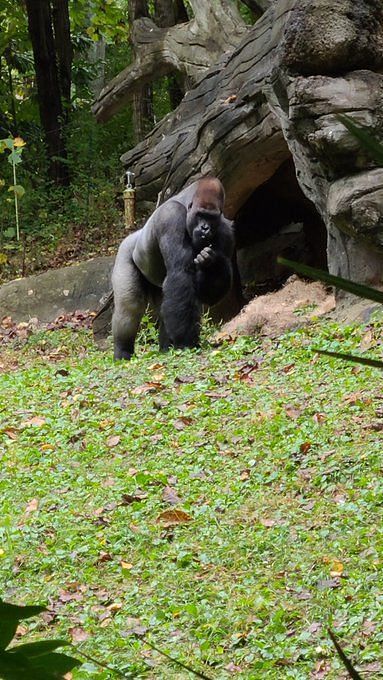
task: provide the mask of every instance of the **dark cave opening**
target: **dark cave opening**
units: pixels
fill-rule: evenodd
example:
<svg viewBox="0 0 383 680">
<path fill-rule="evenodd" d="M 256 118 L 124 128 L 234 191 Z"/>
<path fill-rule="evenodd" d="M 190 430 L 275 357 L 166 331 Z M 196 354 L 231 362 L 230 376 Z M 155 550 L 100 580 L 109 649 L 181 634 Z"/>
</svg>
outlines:
<svg viewBox="0 0 383 680">
<path fill-rule="evenodd" d="M 325 225 L 313 204 L 303 193 L 297 181 L 293 161 L 290 159 L 285 161 L 271 178 L 257 188 L 238 212 L 235 218 L 235 225 L 237 248 L 237 262 L 244 298 L 246 302 L 258 295 L 277 290 L 292 273 L 277 263 L 278 255 L 327 270 L 327 233 Z"/>
</svg>

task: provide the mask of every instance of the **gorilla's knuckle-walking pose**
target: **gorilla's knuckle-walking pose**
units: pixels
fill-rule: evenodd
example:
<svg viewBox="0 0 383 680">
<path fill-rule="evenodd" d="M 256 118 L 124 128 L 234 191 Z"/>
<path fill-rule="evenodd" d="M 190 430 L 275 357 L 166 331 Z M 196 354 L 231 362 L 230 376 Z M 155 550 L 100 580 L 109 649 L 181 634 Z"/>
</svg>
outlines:
<svg viewBox="0 0 383 680">
<path fill-rule="evenodd" d="M 214 305 L 229 291 L 232 281 L 232 268 L 231 261 L 234 248 L 234 235 L 231 221 L 223 217 L 224 191 L 221 183 L 216 177 L 207 177 L 192 184 L 157 208 L 142 229 L 135 232 L 124 239 L 118 251 L 112 275 L 115 306 L 112 321 L 115 359 L 129 359 L 134 351 L 134 343 L 142 317 L 149 302 L 159 321 L 159 341 L 161 349 L 192 347 L 198 347 L 202 304 Z"/>
</svg>

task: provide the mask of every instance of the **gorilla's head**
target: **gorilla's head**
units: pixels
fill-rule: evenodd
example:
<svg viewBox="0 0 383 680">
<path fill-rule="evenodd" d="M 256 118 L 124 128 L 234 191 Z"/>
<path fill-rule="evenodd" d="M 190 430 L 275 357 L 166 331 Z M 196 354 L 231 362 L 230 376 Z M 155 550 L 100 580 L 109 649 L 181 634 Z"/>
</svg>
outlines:
<svg viewBox="0 0 383 680">
<path fill-rule="evenodd" d="M 191 238 L 194 252 L 199 252 L 205 247 L 212 244 L 220 224 L 221 216 L 221 212 L 217 210 L 212 210 L 196 206 L 194 210 L 192 203 L 189 207 L 187 217 L 187 225 L 186 225 L 188 233 Z"/>
</svg>

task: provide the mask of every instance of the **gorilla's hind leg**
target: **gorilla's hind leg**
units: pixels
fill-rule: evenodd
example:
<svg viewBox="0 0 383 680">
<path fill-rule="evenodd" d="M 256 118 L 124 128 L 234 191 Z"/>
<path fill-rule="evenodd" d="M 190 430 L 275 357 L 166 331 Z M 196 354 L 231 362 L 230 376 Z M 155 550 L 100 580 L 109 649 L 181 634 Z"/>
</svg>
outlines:
<svg viewBox="0 0 383 680">
<path fill-rule="evenodd" d="M 134 346 L 140 323 L 146 307 L 146 299 L 134 300 L 125 298 L 122 300 L 120 299 L 115 309 L 112 319 L 112 330 L 114 342 L 114 359 L 130 359 L 134 352 Z"/>
<path fill-rule="evenodd" d="M 122 260 L 117 257 L 115 266 L 112 277 L 115 307 L 112 319 L 112 331 L 114 343 L 114 359 L 130 359 L 134 351 L 134 344 L 141 320 L 147 306 L 148 298 L 142 275 L 128 256 Z"/>
</svg>

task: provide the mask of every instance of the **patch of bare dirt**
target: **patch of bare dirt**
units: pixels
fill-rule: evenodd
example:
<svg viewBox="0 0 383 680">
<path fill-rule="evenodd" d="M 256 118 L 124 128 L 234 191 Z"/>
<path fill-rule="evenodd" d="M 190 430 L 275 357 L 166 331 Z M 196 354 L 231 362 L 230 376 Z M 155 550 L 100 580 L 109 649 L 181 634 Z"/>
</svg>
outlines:
<svg viewBox="0 0 383 680">
<path fill-rule="evenodd" d="M 335 309 L 335 295 L 319 282 L 309 282 L 301 280 L 295 275 L 290 277 L 284 286 L 278 291 L 257 297 L 244 307 L 239 314 L 222 327 L 219 336 L 223 337 L 241 334 L 248 335 L 259 333 L 266 336 L 275 337 L 281 335 L 291 329 L 304 325 L 314 318 L 327 314 Z"/>
</svg>

